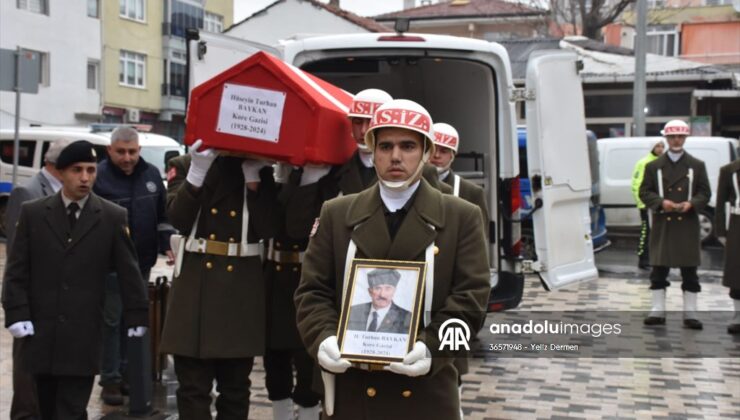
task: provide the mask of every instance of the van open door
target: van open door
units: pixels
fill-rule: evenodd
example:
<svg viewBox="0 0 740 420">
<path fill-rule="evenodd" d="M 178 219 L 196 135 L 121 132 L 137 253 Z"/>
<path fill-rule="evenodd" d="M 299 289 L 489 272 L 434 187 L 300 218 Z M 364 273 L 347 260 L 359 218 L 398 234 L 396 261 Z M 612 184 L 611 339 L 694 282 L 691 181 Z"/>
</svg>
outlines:
<svg viewBox="0 0 740 420">
<path fill-rule="evenodd" d="M 187 33 L 188 39 L 188 52 L 187 63 L 189 74 L 189 90 L 247 58 L 258 51 L 264 51 L 278 57 L 283 56 L 277 48 L 221 34 L 211 33 L 204 31 L 192 31 Z"/>
<path fill-rule="evenodd" d="M 530 56 L 526 76 L 527 157 L 535 210 L 532 215 L 537 261 L 531 263 L 531 268 L 539 274 L 545 286 L 551 290 L 573 283 L 597 278 L 590 228 L 589 204 L 591 193 L 591 182 L 582 88 L 579 76 L 577 56 L 573 52 L 559 51 L 537 51 Z"/>
</svg>

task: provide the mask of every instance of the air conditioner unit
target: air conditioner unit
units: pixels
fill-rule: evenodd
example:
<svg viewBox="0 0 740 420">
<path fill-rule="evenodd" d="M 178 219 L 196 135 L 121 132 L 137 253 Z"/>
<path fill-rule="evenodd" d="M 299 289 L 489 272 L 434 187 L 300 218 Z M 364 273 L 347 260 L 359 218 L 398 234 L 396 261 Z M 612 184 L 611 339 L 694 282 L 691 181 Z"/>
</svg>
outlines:
<svg viewBox="0 0 740 420">
<path fill-rule="evenodd" d="M 133 122 L 137 123 L 140 122 L 140 109 L 130 108 L 126 110 L 127 123 L 128 122 Z"/>
</svg>

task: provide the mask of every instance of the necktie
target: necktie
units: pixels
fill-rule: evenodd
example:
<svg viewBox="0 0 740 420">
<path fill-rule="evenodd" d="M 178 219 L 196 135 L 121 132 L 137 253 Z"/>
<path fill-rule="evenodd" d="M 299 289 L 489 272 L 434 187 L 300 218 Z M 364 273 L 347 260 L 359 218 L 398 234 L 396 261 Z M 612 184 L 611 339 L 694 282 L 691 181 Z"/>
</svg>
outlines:
<svg viewBox="0 0 740 420">
<path fill-rule="evenodd" d="M 67 207 L 69 224 L 71 229 L 75 229 L 74 228 L 77 221 L 77 217 L 76 213 L 79 209 L 79 205 L 75 202 L 71 202 Z"/>
<path fill-rule="evenodd" d="M 374 332 L 377 330 L 378 324 L 377 326 L 378 316 L 377 312 L 372 312 L 372 320 L 369 326 L 368 327 L 367 331 L 371 331 Z"/>
</svg>

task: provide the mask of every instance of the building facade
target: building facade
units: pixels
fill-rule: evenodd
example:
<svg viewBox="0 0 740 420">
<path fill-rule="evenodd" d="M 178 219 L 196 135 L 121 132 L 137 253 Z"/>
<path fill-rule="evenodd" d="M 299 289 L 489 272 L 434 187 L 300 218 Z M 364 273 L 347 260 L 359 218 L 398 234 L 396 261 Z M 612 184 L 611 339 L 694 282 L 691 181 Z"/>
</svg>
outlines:
<svg viewBox="0 0 740 420">
<path fill-rule="evenodd" d="M 47 0 L 0 0 L 0 49 L 15 50 L 19 47 L 26 51 L 35 52 L 40 70 L 38 94 L 21 94 L 20 113 L 20 122 L 23 127 L 33 124 L 44 125 L 83 125 L 99 120 L 101 100 L 101 33 L 99 0 L 71 1 Z M 13 128 L 15 115 L 15 92 L 1 91 L 0 96 L 0 128 Z"/>
</svg>

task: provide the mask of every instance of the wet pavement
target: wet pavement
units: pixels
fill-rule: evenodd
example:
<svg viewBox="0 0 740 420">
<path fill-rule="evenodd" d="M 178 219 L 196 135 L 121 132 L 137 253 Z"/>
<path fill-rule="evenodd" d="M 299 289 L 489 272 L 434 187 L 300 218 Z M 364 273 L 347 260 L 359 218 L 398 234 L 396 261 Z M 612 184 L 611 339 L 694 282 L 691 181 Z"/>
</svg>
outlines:
<svg viewBox="0 0 740 420">
<path fill-rule="evenodd" d="M 492 354 L 471 359 L 469 374 L 463 377 L 462 400 L 465 419 L 483 419 L 616 418 L 633 419 L 740 418 L 740 357 L 673 357 L 667 352 L 666 357 L 638 358 L 628 357 L 616 358 L 502 357 Z M 601 275 L 598 280 L 550 292 L 544 290 L 535 276 L 527 276 L 523 301 L 516 312 L 577 310 L 592 311 L 645 311 L 649 308 L 648 271 L 638 269 L 633 238 L 616 238 L 611 246 L 596 256 Z M 703 289 L 699 299 L 699 309 L 728 320 L 732 317 L 731 302 L 721 281 L 722 248 L 708 248 L 703 251 L 700 275 Z M 672 312 L 665 327 L 655 333 L 708 340 L 740 350 L 740 337 L 718 332 L 683 330 L 678 312 Z M 0 332 L 0 418 L 8 418 L 11 393 L 11 338 L 6 329 Z M 261 359 L 257 358 L 251 378 L 253 384 L 250 419 L 272 419 L 270 404 L 267 398 Z M 177 385 L 170 365 L 161 383 L 156 384 L 155 406 L 170 418 L 177 418 L 174 394 Z M 114 418 L 121 408 L 104 406 L 99 399 L 100 388 L 96 385 L 89 404 L 90 418 Z M 680 311 L 682 305 L 680 288 L 676 283 L 668 290 L 667 307 L 668 311 Z M 503 319 L 503 314 L 488 314 L 487 324 Z M 169 268 L 160 265 L 152 278 L 158 273 L 169 274 Z M 4 267 L 4 246 L 0 245 L 0 261 Z M 368 396 L 358 394 L 358 401 Z"/>
</svg>

